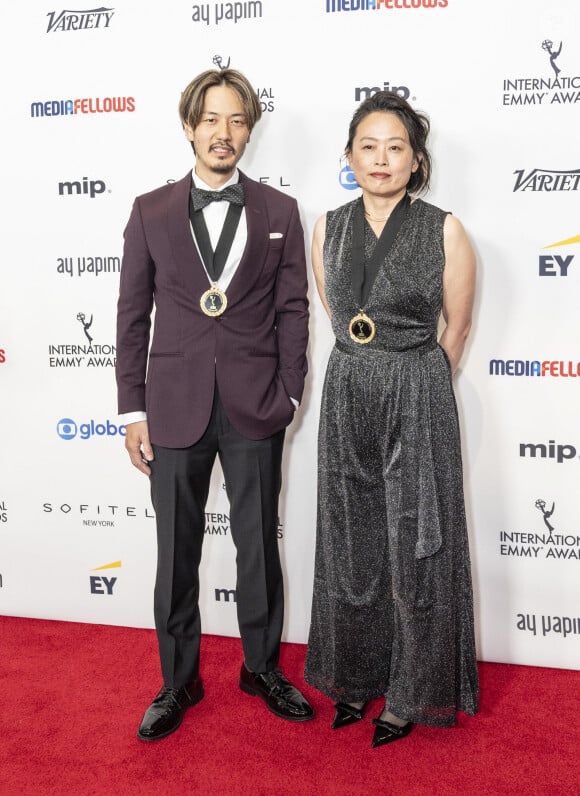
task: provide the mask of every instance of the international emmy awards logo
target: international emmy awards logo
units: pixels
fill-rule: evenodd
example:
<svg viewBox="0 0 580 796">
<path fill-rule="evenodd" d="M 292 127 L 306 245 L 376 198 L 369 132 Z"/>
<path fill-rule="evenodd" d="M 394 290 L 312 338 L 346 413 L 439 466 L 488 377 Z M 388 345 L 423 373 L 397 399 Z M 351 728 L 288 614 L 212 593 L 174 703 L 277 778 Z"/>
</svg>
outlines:
<svg viewBox="0 0 580 796">
<path fill-rule="evenodd" d="M 223 60 L 221 56 L 219 55 L 215 55 L 212 61 L 215 66 L 220 70 L 224 70 L 229 68 L 231 59 L 232 58 L 228 57 L 228 61 L 226 65 L 224 66 L 222 62 Z"/>
<path fill-rule="evenodd" d="M 93 320 L 93 316 L 91 315 L 90 321 L 86 321 L 86 317 L 84 313 L 79 312 L 76 317 L 78 321 L 82 324 L 84 333 L 89 343 L 92 344 L 93 340 L 89 333 L 89 330 L 92 324 Z"/>
<path fill-rule="evenodd" d="M 546 507 L 546 501 L 540 498 L 535 501 L 535 507 L 541 512 L 543 516 L 544 522 L 550 533 L 554 530 L 554 526 L 550 525 L 549 518 L 553 515 L 555 507 L 555 503 L 553 501 L 551 509 L 547 510 Z"/>
<path fill-rule="evenodd" d="M 559 56 L 562 50 L 562 43 L 561 41 L 557 51 L 552 51 L 553 45 L 553 41 L 547 39 L 542 42 L 542 49 L 546 51 L 549 55 L 550 64 L 555 72 L 556 79 L 561 71 L 556 64 L 556 60 Z"/>
</svg>

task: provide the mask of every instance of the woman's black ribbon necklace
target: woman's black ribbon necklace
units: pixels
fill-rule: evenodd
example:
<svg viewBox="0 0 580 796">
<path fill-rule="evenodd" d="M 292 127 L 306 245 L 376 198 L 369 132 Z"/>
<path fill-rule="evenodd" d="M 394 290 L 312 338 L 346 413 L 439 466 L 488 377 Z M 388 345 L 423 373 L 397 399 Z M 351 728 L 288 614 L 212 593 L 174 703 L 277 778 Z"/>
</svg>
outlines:
<svg viewBox="0 0 580 796">
<path fill-rule="evenodd" d="M 399 230 L 407 214 L 410 204 L 410 195 L 406 193 L 392 211 L 378 239 L 370 259 L 366 263 L 364 242 L 365 224 L 365 212 L 362 198 L 355 208 L 353 215 L 353 231 L 351 261 L 351 282 L 354 298 L 360 308 L 359 313 L 350 320 L 349 327 L 349 333 L 352 340 L 361 344 L 369 343 L 375 338 L 376 328 L 374 321 L 365 313 L 364 309 L 381 265 L 384 261 L 393 244 Z"/>
</svg>

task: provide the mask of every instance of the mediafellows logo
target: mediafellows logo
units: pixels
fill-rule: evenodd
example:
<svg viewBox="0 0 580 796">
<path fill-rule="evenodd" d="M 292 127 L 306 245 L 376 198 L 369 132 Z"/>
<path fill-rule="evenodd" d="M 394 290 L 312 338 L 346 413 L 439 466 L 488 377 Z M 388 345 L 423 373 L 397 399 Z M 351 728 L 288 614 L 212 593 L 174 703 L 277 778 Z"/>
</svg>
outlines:
<svg viewBox="0 0 580 796">
<path fill-rule="evenodd" d="M 515 170 L 516 179 L 513 188 L 513 192 L 523 192 L 527 191 L 534 192 L 566 192 L 579 190 L 580 186 L 580 169 L 572 170 L 550 170 L 535 168 L 528 171 L 524 169 Z"/>
<path fill-rule="evenodd" d="M 391 10 L 445 8 L 449 5 L 449 0 L 325 0 L 326 6 L 326 13 L 358 11 Z"/>
<path fill-rule="evenodd" d="M 211 24 L 218 25 L 225 22 L 232 22 L 236 24 L 242 21 L 262 18 L 263 14 L 263 2 L 250 0 L 245 2 L 226 2 L 202 3 L 193 5 L 192 21 L 195 23 Z"/>
<path fill-rule="evenodd" d="M 4 348 L 0 348 L 0 364 L 4 364 L 6 361 L 6 351 Z"/>
<path fill-rule="evenodd" d="M 506 360 L 502 359 L 491 359 L 489 365 L 489 375 L 498 376 L 572 378 L 580 377 L 580 362 L 576 361 L 550 360 L 532 360 L 510 359 Z"/>
<path fill-rule="evenodd" d="M 30 111 L 31 117 L 36 118 L 83 115 L 90 114 L 131 113 L 135 111 L 136 103 L 135 98 L 131 96 L 110 96 L 106 97 L 94 97 L 60 100 L 55 99 L 35 101 L 31 103 Z"/>
<path fill-rule="evenodd" d="M 61 418 L 56 425 L 56 431 L 59 437 L 65 441 L 69 441 L 77 438 L 84 441 L 89 440 L 95 437 L 111 437 L 120 436 L 124 437 L 126 434 L 126 426 L 113 423 L 108 419 L 103 422 L 99 422 L 94 419 L 79 423 L 70 418 Z"/>
<path fill-rule="evenodd" d="M 75 31 L 91 29 L 108 28 L 116 9 L 101 7 L 100 8 L 83 10 L 70 10 L 52 11 L 47 14 L 48 20 L 47 33 L 51 33 Z"/>
<path fill-rule="evenodd" d="M 557 43 L 549 39 L 545 39 L 538 45 L 544 53 L 545 73 L 541 76 L 531 76 L 507 78 L 503 80 L 502 105 L 507 106 L 528 106 L 571 105 L 580 101 L 580 75 L 572 76 L 566 76 L 569 60 L 565 52 L 562 56 L 564 46 L 561 41 Z"/>
</svg>

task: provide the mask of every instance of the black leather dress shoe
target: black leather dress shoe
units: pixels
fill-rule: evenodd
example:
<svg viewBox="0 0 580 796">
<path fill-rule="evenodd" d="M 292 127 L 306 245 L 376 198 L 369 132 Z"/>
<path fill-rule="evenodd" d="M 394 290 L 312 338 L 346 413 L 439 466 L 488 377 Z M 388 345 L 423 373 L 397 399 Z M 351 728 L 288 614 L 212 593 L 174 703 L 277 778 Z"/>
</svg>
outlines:
<svg viewBox="0 0 580 796">
<path fill-rule="evenodd" d="M 364 717 L 365 704 L 361 709 L 359 709 L 347 703 L 342 702 L 338 702 L 334 705 L 335 713 L 331 728 L 336 729 L 350 725 L 359 721 Z"/>
<path fill-rule="evenodd" d="M 181 725 L 186 710 L 200 701 L 204 697 L 203 683 L 199 679 L 187 687 L 173 688 L 164 686 L 146 711 L 136 736 L 141 740 L 146 741 L 159 740 L 171 734 Z"/>
<path fill-rule="evenodd" d="M 309 720 L 314 717 L 314 711 L 303 695 L 287 679 L 279 670 L 263 673 L 253 673 L 243 664 L 241 670 L 239 683 L 241 690 L 250 695 L 260 697 L 265 703 L 269 710 L 277 716 L 284 719 L 297 722 Z"/>
<path fill-rule="evenodd" d="M 371 721 L 375 726 L 374 734 L 371 745 L 374 748 L 399 740 L 407 736 L 411 731 L 414 725 L 411 721 L 401 727 L 378 718 Z"/>
</svg>

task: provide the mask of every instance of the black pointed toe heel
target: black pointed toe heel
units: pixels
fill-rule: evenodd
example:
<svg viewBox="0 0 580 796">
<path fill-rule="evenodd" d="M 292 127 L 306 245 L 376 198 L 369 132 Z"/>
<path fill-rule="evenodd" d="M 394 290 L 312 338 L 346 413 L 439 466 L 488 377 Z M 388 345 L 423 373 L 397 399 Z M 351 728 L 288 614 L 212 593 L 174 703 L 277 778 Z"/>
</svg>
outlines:
<svg viewBox="0 0 580 796">
<path fill-rule="evenodd" d="M 411 721 L 401 727 L 378 718 L 371 721 L 375 725 L 375 729 L 371 745 L 374 748 L 399 740 L 409 735 L 414 725 Z"/>
<path fill-rule="evenodd" d="M 359 721 L 363 718 L 366 704 L 360 709 L 343 702 L 339 702 L 334 705 L 335 713 L 331 727 L 332 729 L 336 729 L 350 725 Z"/>
</svg>

